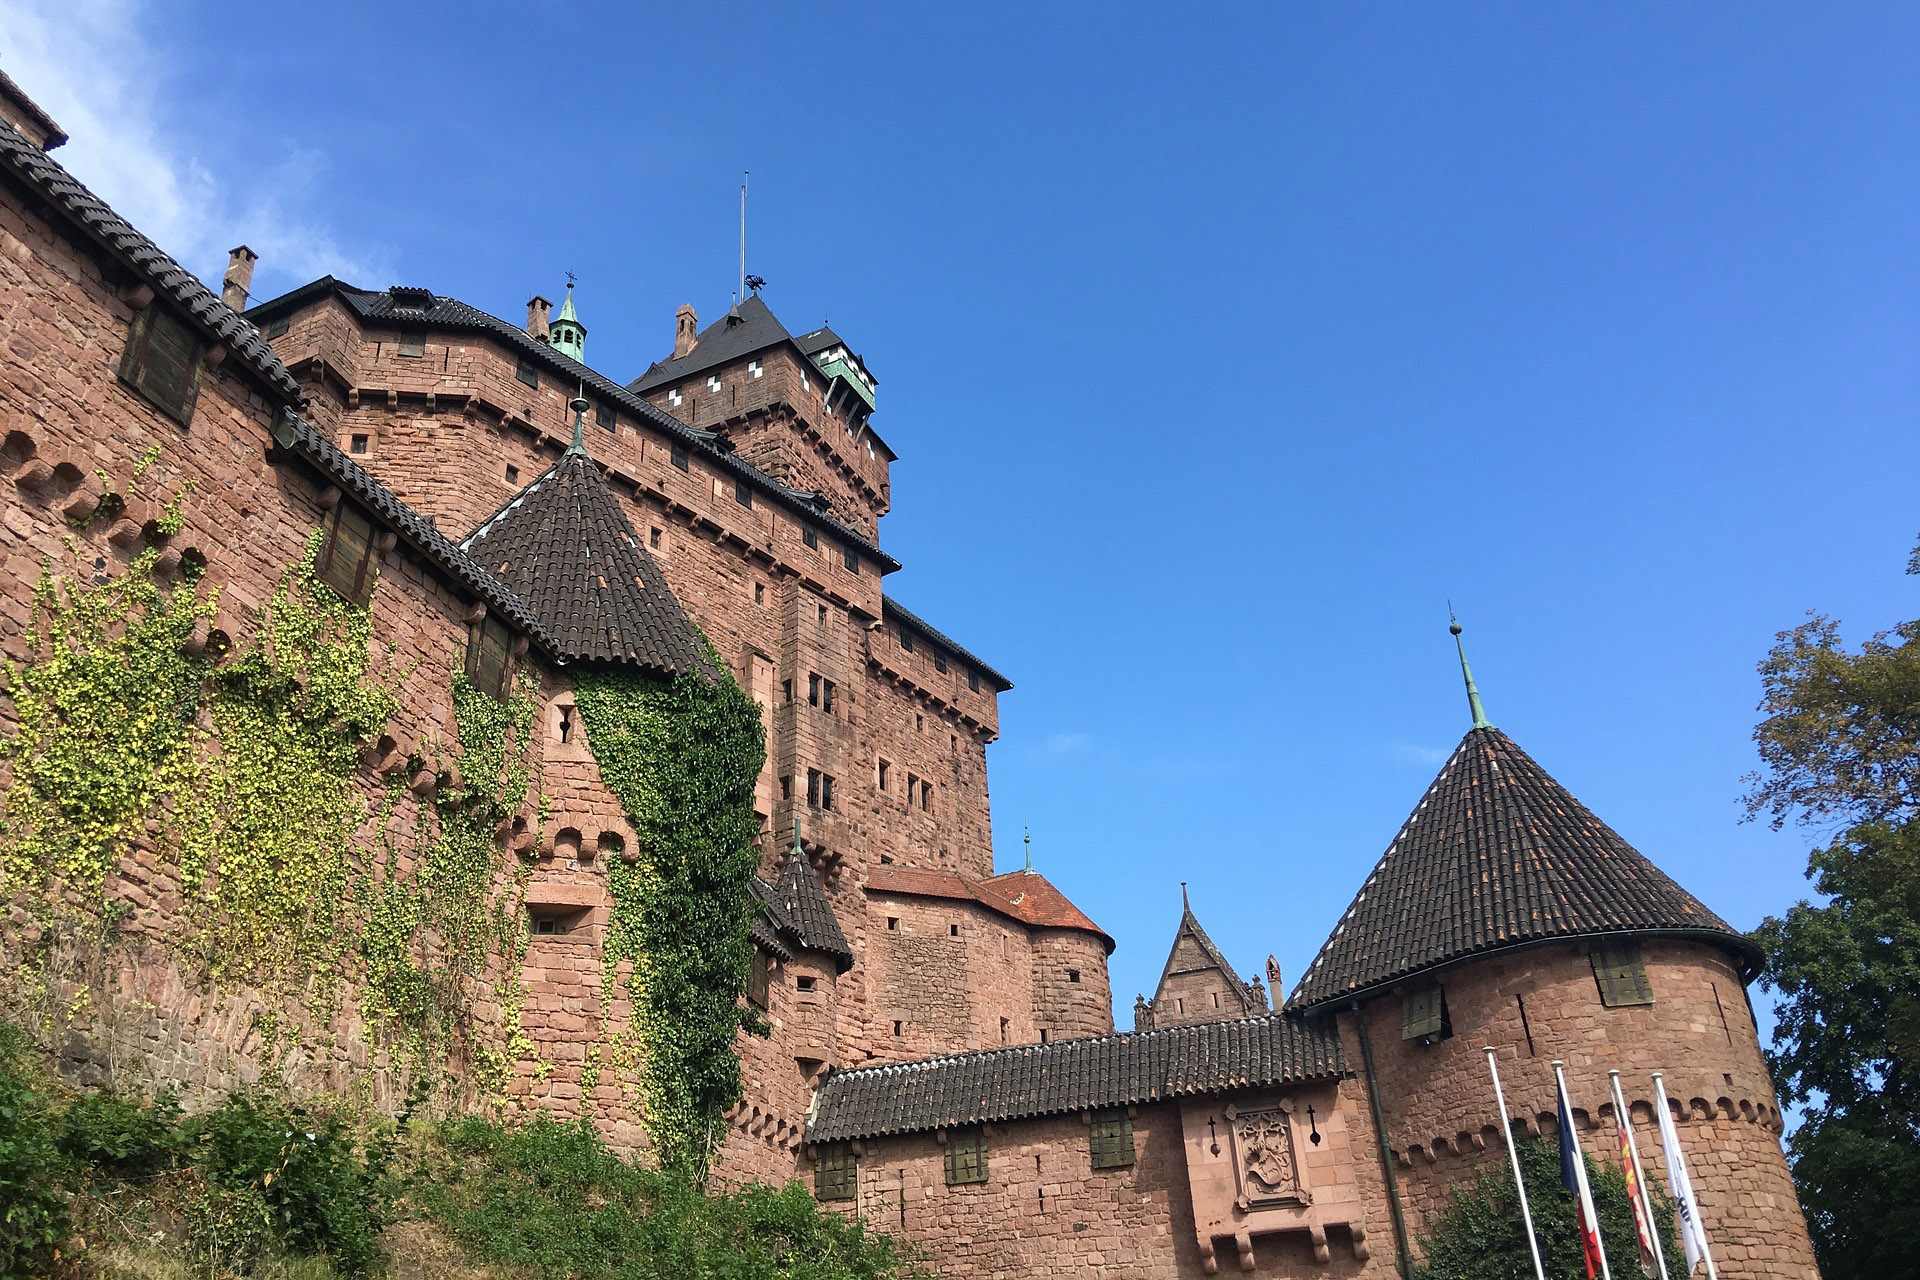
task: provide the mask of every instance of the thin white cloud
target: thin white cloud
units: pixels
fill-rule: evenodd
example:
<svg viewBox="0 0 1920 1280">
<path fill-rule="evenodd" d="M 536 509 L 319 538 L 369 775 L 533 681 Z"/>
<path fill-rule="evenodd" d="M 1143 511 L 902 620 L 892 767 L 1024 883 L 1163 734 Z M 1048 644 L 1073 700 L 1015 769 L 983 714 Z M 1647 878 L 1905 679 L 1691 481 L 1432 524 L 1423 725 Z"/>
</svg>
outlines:
<svg viewBox="0 0 1920 1280">
<path fill-rule="evenodd" d="M 1060 731 L 1049 734 L 1029 751 L 1031 758 L 1041 762 L 1055 762 L 1086 755 L 1091 750 L 1094 739 L 1090 733 L 1074 731 Z"/>
<path fill-rule="evenodd" d="M 1410 743 L 1397 742 L 1390 745 L 1390 749 L 1393 755 L 1407 762 L 1430 766 L 1437 766 L 1446 760 L 1449 753 L 1446 749 L 1432 748 Z"/>
<path fill-rule="evenodd" d="M 55 158 L 188 269 L 215 284 L 224 270 L 228 248 L 244 242 L 262 255 L 262 277 L 297 282 L 329 273 L 376 285 L 393 277 L 384 251 L 348 248 L 310 211 L 327 157 L 296 148 L 271 164 L 239 176 L 215 173 L 193 153 L 186 130 L 171 127 L 166 92 L 174 82 L 148 33 L 147 6 L 142 0 L 0 0 L 0 66 L 71 135 Z"/>
</svg>

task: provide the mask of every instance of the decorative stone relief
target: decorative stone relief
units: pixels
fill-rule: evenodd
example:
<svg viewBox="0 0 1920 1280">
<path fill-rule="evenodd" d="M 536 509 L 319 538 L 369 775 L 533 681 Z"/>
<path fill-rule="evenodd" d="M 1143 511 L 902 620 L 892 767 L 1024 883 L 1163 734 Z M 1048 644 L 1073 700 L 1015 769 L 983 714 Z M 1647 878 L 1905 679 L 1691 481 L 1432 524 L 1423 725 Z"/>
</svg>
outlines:
<svg viewBox="0 0 1920 1280">
<path fill-rule="evenodd" d="M 1292 1119 L 1287 1109 L 1277 1107 L 1242 1111 L 1230 1106 L 1225 1110 L 1230 1123 L 1237 1205 L 1242 1211 L 1281 1204 L 1307 1205 L 1311 1197 L 1302 1185 L 1292 1132 Z"/>
</svg>

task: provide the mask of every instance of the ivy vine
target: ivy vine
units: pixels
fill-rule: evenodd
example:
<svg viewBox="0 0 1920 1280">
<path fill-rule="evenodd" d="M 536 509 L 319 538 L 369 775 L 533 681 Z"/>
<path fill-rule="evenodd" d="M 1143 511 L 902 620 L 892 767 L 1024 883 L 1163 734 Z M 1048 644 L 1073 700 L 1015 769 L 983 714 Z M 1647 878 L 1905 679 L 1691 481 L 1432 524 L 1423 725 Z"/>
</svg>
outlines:
<svg viewBox="0 0 1920 1280">
<path fill-rule="evenodd" d="M 708 649 L 712 669 L 667 679 L 631 670 L 581 670 L 572 675 L 575 698 L 602 778 L 626 811 L 639 839 L 634 860 L 615 860 L 608 870 L 613 906 L 603 949 L 603 1003 L 619 987 L 632 1003 L 629 1030 L 607 1046 L 616 1068 L 637 1068 L 647 1130 L 661 1165 L 703 1180 L 725 1131 L 724 1113 L 742 1097 L 737 1033 L 765 1028 L 741 996 L 753 951 L 748 931 L 755 905 L 748 886 L 758 864 L 753 788 L 766 754 L 759 711 Z M 601 1064 L 596 1052 L 582 1087 L 590 1095 Z"/>
</svg>

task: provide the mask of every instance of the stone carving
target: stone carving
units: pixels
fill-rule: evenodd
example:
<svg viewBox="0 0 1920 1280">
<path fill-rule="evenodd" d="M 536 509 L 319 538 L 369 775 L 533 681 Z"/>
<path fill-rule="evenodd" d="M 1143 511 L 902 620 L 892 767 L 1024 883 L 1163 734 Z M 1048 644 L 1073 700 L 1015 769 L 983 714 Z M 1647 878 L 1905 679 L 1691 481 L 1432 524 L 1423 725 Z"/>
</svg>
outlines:
<svg viewBox="0 0 1920 1280">
<path fill-rule="evenodd" d="M 1229 1107 L 1237 1196 L 1237 1202 L 1242 1209 L 1284 1203 L 1306 1204 L 1309 1200 L 1300 1178 L 1288 1111 L 1282 1108 L 1237 1111 Z"/>
</svg>

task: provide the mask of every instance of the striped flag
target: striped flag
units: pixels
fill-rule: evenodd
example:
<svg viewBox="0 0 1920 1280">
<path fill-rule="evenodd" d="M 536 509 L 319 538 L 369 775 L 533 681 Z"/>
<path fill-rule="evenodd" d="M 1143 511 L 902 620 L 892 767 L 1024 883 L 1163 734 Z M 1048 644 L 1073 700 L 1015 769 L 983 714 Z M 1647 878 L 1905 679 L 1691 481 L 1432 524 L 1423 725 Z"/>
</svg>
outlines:
<svg viewBox="0 0 1920 1280">
<path fill-rule="evenodd" d="M 1558 1126 L 1563 1186 L 1576 1197 L 1577 1217 L 1588 1280 L 1612 1280 L 1600 1238 L 1596 1213 L 1582 1153 L 1574 1133 L 1572 1114 L 1561 1063 L 1556 1061 L 1554 1065 L 1558 1090 Z"/>
<path fill-rule="evenodd" d="M 1640 1264 L 1643 1275 L 1651 1280 L 1658 1274 L 1650 1213 L 1639 1177 L 1637 1156 L 1630 1144 L 1629 1119 L 1623 1110 L 1617 1109 L 1616 1114 L 1619 1151 L 1629 1200 L 1633 1213 L 1640 1255 Z"/>
</svg>

